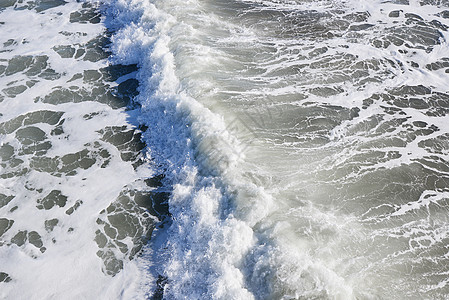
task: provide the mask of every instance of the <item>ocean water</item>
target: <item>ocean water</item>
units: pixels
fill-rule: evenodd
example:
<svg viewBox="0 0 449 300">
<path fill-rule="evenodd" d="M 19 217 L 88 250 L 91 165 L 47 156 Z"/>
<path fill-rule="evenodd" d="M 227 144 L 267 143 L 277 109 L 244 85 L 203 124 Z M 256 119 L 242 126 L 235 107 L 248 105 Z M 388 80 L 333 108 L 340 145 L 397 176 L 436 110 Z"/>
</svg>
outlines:
<svg viewBox="0 0 449 300">
<path fill-rule="evenodd" d="M 449 286 L 449 1 L 440 0 L 343 1 L 321 0 L 103 0 L 0 0 L 0 299 L 448 299 Z"/>
</svg>

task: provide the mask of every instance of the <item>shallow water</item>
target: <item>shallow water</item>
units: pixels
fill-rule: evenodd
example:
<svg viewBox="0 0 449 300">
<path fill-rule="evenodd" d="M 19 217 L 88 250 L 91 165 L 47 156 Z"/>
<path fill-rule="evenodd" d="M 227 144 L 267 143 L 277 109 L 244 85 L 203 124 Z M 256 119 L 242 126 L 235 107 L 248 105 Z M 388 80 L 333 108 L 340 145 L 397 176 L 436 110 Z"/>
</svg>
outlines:
<svg viewBox="0 0 449 300">
<path fill-rule="evenodd" d="M 449 68 L 448 31 L 449 2 L 443 1 L 375 1 L 370 3 L 322 1 L 133 1 L 111 0 L 101 4 L 94 2 L 41 1 L 9 4 L 0 14 L 2 34 L 0 116 L 2 170 L 0 220 L 2 296 L 24 298 L 31 295 L 75 298 L 84 295 L 115 298 L 218 299 L 443 299 L 447 293 L 447 203 L 449 192 L 448 127 L 449 96 L 447 86 Z M 23 31 L 18 18 L 33 20 L 33 26 Z M 61 286 L 47 285 L 62 274 L 68 278 Z M 74 279 L 83 283 L 74 293 L 67 291 Z M 49 273 L 37 282 L 30 281 L 36 272 Z"/>
</svg>

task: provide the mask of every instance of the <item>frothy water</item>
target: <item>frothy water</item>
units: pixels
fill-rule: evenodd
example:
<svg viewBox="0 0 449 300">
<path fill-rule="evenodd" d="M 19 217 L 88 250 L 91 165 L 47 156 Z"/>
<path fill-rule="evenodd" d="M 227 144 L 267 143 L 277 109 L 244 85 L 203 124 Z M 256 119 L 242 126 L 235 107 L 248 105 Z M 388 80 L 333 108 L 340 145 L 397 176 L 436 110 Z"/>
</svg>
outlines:
<svg viewBox="0 0 449 300">
<path fill-rule="evenodd" d="M 448 292 L 448 267 L 449 132 L 448 49 L 449 5 L 447 1 L 253 1 L 178 0 L 34 1 L 5 1 L 0 3 L 0 159 L 0 297 L 19 299 L 69 298 L 178 299 L 444 299 Z"/>
<path fill-rule="evenodd" d="M 141 133 L 133 122 L 137 112 L 129 100 L 137 94 L 136 67 L 109 64 L 107 48 L 110 34 L 101 23 L 104 18 L 100 13 L 98 4 L 86 2 L 46 1 L 3 1 L 0 13 L 1 46 L 0 61 L 1 100 L 0 135 L 1 178 L 0 188 L 1 282 L 0 297 L 9 299 L 114 298 L 121 293 L 128 298 L 139 294 L 123 289 L 136 286 L 143 277 L 136 265 L 122 263 L 133 258 L 149 237 L 157 219 L 151 216 L 145 208 L 157 187 L 149 181 L 154 175 L 142 150 Z"/>
</svg>

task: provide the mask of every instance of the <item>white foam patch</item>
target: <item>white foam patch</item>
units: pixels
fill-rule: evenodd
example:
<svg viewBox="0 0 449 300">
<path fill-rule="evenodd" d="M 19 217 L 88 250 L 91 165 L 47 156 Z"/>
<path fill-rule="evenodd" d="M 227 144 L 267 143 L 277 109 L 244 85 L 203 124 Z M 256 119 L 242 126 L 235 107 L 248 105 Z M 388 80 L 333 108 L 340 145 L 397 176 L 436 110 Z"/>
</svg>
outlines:
<svg viewBox="0 0 449 300">
<path fill-rule="evenodd" d="M 144 291 L 140 285 L 143 280 L 146 286 L 150 280 L 135 262 L 125 262 L 123 271 L 113 277 L 102 273 L 103 261 L 95 254 L 99 249 L 95 242 L 95 229 L 99 227 L 96 221 L 100 212 L 116 199 L 124 187 L 131 184 L 142 176 L 135 171 L 130 163 L 123 161 L 117 148 L 109 144 L 103 143 L 111 158 L 108 166 L 102 169 L 97 161 L 92 168 L 78 168 L 72 176 L 53 174 L 33 168 L 33 162 L 43 157 L 33 153 L 21 156 L 25 169 L 24 175 L 6 176 L 7 168 L 1 171 L 0 193 L 15 196 L 10 204 L 0 208 L 2 217 L 14 220 L 12 227 L 0 238 L 0 271 L 6 272 L 12 281 L 0 283 L 0 299 L 83 299 L 87 298 L 106 299 L 132 299 L 144 297 Z M 36 100 L 61 87 L 77 86 L 90 88 L 82 80 L 67 82 L 73 76 L 86 70 L 97 70 L 108 65 L 107 60 L 103 59 L 96 62 L 72 58 L 62 58 L 54 51 L 55 46 L 68 45 L 78 48 L 102 34 L 106 30 L 103 24 L 69 23 L 70 14 L 81 10 L 83 1 L 69 1 L 65 4 L 38 13 L 33 9 L 16 10 L 12 7 L 0 11 L 1 45 L 13 39 L 12 45 L 3 48 L 0 57 L 2 64 L 16 56 L 48 56 L 47 67 L 52 68 L 59 77 L 52 80 L 32 75 L 36 82 L 24 92 L 14 97 L 6 97 L 0 104 L 0 122 L 9 122 L 33 112 L 48 111 L 62 114 L 64 134 L 56 136 L 50 132 L 56 126 L 48 124 L 46 118 L 31 125 L 43 131 L 51 145 L 45 155 L 51 158 L 42 168 L 64 155 L 78 152 L 90 147 L 101 139 L 100 130 L 110 126 L 124 126 L 130 128 L 129 115 L 122 109 L 112 109 L 109 105 L 93 102 L 51 104 Z M 53 190 L 57 190 L 67 197 L 67 205 L 63 209 L 58 207 L 42 210 L 36 209 L 37 201 Z M 19 246 L 9 242 L 17 232 L 26 230 L 29 234 L 33 230 L 40 234 L 44 249 L 28 243 Z M 1 89 L 17 82 L 25 84 L 30 78 L 24 74 L 26 70 L 0 77 Z M 0 135 L 0 146 L 7 145 L 22 147 L 14 132 Z M 60 221 L 50 232 L 43 221 L 55 218 Z M 70 215 L 65 211 L 81 199 L 83 203 Z M 86 119 L 89 113 L 97 113 L 96 117 Z M 18 126 L 23 129 L 28 124 L 24 122 Z M 146 175 L 152 174 L 147 170 Z"/>
</svg>

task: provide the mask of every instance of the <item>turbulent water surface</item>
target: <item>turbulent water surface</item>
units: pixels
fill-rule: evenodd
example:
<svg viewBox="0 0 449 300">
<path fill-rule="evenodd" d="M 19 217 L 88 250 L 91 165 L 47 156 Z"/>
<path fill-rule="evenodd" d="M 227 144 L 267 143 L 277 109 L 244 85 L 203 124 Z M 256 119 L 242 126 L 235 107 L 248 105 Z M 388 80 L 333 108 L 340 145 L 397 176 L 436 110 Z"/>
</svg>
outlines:
<svg viewBox="0 0 449 300">
<path fill-rule="evenodd" d="M 329 0 L 103 0 L 0 0 L 0 299 L 447 299 L 449 290 L 449 4 L 446 0 L 337 1 Z"/>
</svg>

